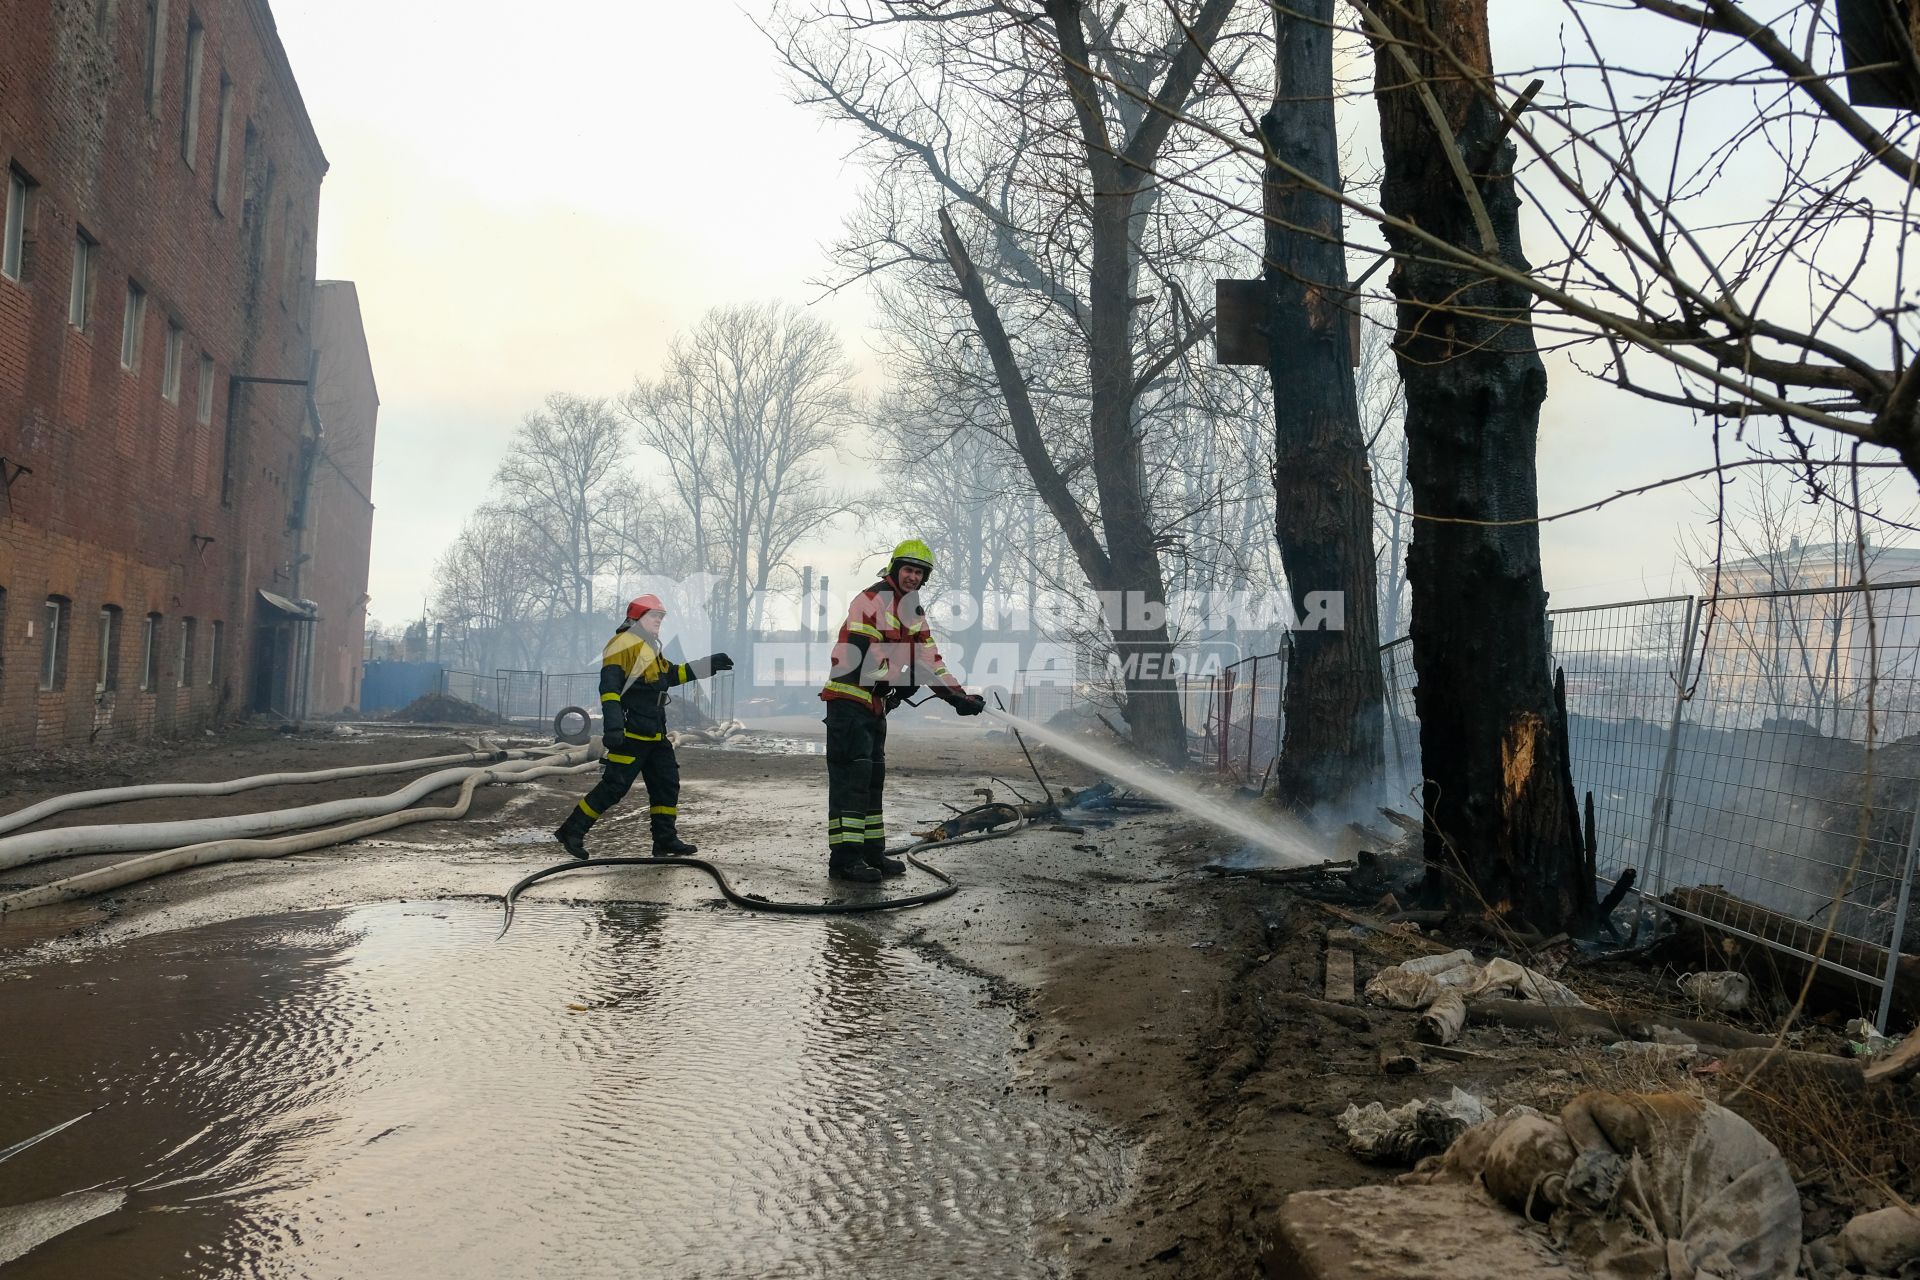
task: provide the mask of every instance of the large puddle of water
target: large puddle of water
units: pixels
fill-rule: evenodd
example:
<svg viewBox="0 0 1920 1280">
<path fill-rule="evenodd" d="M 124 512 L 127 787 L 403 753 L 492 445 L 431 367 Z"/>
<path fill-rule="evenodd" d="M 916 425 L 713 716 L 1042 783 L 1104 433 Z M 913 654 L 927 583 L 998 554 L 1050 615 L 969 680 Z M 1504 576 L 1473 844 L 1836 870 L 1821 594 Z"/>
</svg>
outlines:
<svg viewBox="0 0 1920 1280">
<path fill-rule="evenodd" d="M 933 963 L 854 922 L 774 919 L 626 904 L 522 904 L 514 930 L 496 944 L 497 907 L 452 901 L 262 918 L 133 940 L 80 958 L 0 967 L 0 1148 L 94 1108 L 85 1120 L 0 1164 L 0 1207 L 64 1198 L 26 1212 L 0 1208 L 0 1260 L 45 1237 L 6 1268 L 15 1277 L 520 1277 L 1023 1276 L 1055 1273 L 1045 1225 L 1117 1196 L 1128 1159 L 1118 1140 L 1075 1110 L 1037 1098 L 1012 1078 L 1012 1020 L 978 981 Z"/>
</svg>

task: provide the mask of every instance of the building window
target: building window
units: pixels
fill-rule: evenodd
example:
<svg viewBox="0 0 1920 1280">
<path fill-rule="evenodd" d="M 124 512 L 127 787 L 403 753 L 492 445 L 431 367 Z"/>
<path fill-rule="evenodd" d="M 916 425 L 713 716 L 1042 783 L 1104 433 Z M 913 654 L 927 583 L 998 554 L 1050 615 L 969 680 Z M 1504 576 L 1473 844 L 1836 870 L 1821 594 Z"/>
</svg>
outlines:
<svg viewBox="0 0 1920 1280">
<path fill-rule="evenodd" d="M 250 117 L 245 121 L 243 133 L 242 170 L 240 177 L 242 188 L 242 229 L 252 229 L 258 213 L 257 204 L 258 193 L 253 186 L 254 165 L 257 142 L 257 135 L 254 123 Z"/>
<path fill-rule="evenodd" d="M 123 338 L 121 361 L 123 369 L 137 372 L 139 360 L 146 302 L 146 292 L 142 286 L 130 280 L 127 289 L 123 326 Z"/>
<path fill-rule="evenodd" d="M 201 426 L 210 425 L 213 406 L 214 361 L 210 355 L 202 353 L 199 360 L 198 373 L 196 419 Z"/>
<path fill-rule="evenodd" d="M 45 605 L 42 661 L 39 686 L 44 692 L 63 688 L 66 671 L 67 623 L 71 603 L 64 597 L 49 596 Z"/>
<path fill-rule="evenodd" d="M 157 111 L 159 100 L 159 86 L 162 78 L 166 48 L 166 12 L 167 0 L 146 0 L 145 77 L 145 100 L 150 111 Z"/>
<path fill-rule="evenodd" d="M 204 51 L 204 30 L 196 15 L 190 11 L 189 15 L 184 82 L 184 96 L 182 134 L 182 154 L 190 170 L 197 167 L 197 150 L 202 71 Z"/>
<path fill-rule="evenodd" d="M 178 662 L 177 685 L 182 688 L 190 687 L 194 669 L 195 645 L 197 624 L 194 618 L 184 618 L 181 624 Z"/>
<path fill-rule="evenodd" d="M 140 686 L 143 691 L 152 691 L 156 689 L 159 657 L 158 651 L 162 614 L 150 613 L 146 618 L 143 635 L 143 651 Z"/>
<path fill-rule="evenodd" d="M 209 686 L 218 689 L 220 680 L 222 659 L 224 624 L 217 620 L 212 623 L 210 653 Z"/>
<path fill-rule="evenodd" d="M 170 403 L 178 404 L 180 398 L 183 331 L 178 323 L 170 320 L 167 326 L 163 364 L 162 397 Z"/>
<path fill-rule="evenodd" d="M 97 244 L 82 228 L 76 228 L 70 287 L 69 320 L 72 327 L 84 332 L 88 325 L 93 287 Z"/>
<path fill-rule="evenodd" d="M 226 208 L 230 146 L 233 88 L 231 81 L 223 71 L 220 80 L 215 158 L 213 202 L 217 212 L 225 214 Z"/>
<path fill-rule="evenodd" d="M 117 689 L 117 679 L 120 655 L 121 610 L 117 606 L 108 605 L 101 608 L 99 622 L 98 662 L 95 687 L 97 694 Z"/>
<path fill-rule="evenodd" d="M 8 172 L 8 186 L 4 220 L 4 240 L 0 242 L 0 273 L 16 281 L 25 280 L 26 246 L 29 206 L 34 188 L 33 182 L 18 169 L 10 166 Z"/>
</svg>

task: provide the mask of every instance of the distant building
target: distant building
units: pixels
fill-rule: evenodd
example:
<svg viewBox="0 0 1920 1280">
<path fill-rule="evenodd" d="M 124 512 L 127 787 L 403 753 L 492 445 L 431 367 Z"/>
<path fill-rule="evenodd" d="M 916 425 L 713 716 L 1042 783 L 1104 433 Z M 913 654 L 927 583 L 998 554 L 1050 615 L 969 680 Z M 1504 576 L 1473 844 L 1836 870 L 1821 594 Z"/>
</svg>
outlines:
<svg viewBox="0 0 1920 1280">
<path fill-rule="evenodd" d="M 355 286 L 347 281 L 320 281 L 314 291 L 315 403 L 320 424 L 306 514 L 312 549 L 303 583 L 318 609 L 308 707 L 318 714 L 358 709 L 364 651 L 369 557 L 374 508 L 371 493 L 379 399 Z"/>
<path fill-rule="evenodd" d="M 1775 551 L 1721 565 L 1718 577 L 1719 595 L 1707 625 L 1707 667 L 1717 702 L 1745 713 L 1729 717 L 1728 724 L 1798 721 L 1829 735 L 1863 736 L 1870 684 L 1877 720 L 1876 739 L 1886 740 L 1920 730 L 1920 550 L 1868 545 L 1865 577 L 1870 589 L 1861 591 L 1860 553 L 1850 542 L 1802 544 L 1797 541 Z M 1702 595 L 1713 591 L 1714 575 L 1703 572 Z"/>
<path fill-rule="evenodd" d="M 254 708 L 297 716 L 308 695 L 316 616 L 305 564 L 328 565 L 329 492 L 313 529 L 304 481 L 332 455 L 314 447 L 306 384 L 312 364 L 313 261 L 321 181 L 328 167 L 264 0 L 105 0 L 0 6 L 0 165 L 5 166 L 0 245 L 0 645 L 0 753 L 189 730 Z"/>
</svg>

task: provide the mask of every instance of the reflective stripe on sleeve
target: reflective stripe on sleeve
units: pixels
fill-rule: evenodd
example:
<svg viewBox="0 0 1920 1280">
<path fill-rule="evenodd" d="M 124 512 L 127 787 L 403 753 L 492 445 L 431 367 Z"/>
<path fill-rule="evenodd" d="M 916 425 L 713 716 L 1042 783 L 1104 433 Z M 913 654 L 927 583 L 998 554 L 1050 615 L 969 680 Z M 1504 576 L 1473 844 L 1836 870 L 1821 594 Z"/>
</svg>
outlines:
<svg viewBox="0 0 1920 1280">
<path fill-rule="evenodd" d="M 600 699 L 602 703 L 613 702 L 619 702 L 622 695 L 618 692 L 605 692 L 601 694 Z"/>
</svg>

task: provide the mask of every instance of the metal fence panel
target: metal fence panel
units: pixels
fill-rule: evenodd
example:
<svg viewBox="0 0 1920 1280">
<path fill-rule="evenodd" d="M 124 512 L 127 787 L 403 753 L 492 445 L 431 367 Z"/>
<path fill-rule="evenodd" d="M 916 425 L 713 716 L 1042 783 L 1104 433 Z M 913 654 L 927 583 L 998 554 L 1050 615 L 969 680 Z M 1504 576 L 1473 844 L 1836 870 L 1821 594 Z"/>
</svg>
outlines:
<svg viewBox="0 0 1920 1280">
<path fill-rule="evenodd" d="M 1625 604 L 1550 611 L 1552 663 L 1565 673 L 1572 773 L 1577 795 L 1593 795 L 1599 849 L 1598 872 L 1609 883 L 1627 866 L 1647 868 L 1652 816 L 1665 772 L 1673 720 L 1691 653 L 1692 597 L 1671 597 Z"/>
<path fill-rule="evenodd" d="M 1731 595 L 1701 602 L 1699 673 L 1679 728 L 1670 813 L 1663 825 L 1654 889 L 1714 884 L 1762 909 L 1822 927 L 1832 911 L 1835 935 L 1879 947 L 1912 942 L 1893 937 L 1911 856 L 1920 768 L 1920 682 L 1915 673 L 1916 591 L 1911 586 Z M 1763 918 L 1754 910 L 1751 920 L 1715 917 L 1717 922 L 1758 930 Z"/>
<path fill-rule="evenodd" d="M 545 674 L 539 670 L 501 669 L 495 672 L 501 683 L 501 715 L 510 721 L 545 721 Z"/>
<path fill-rule="evenodd" d="M 1920 582 L 1657 599 L 1549 612 L 1553 660 L 1566 674 L 1572 768 L 1577 792 L 1594 794 L 1600 875 L 1610 881 L 1626 866 L 1639 867 L 1643 892 L 1657 898 L 1675 889 L 1716 886 L 1747 905 L 1717 897 L 1710 923 L 1746 933 L 1788 955 L 1804 955 L 1832 916 L 1835 937 L 1884 950 L 1885 971 L 1873 972 L 1874 954 L 1853 949 L 1850 963 L 1822 962 L 1883 987 L 1882 1020 L 1897 954 L 1916 945 L 1910 889 L 1920 845 Z M 1388 712 L 1388 779 L 1403 794 L 1412 794 L 1420 777 L 1410 640 L 1404 637 L 1381 648 Z M 1780 917 L 1805 924 L 1780 937 Z"/>
<path fill-rule="evenodd" d="M 502 706 L 501 681 L 498 677 L 463 671 L 447 671 L 442 675 L 441 692 L 446 695 L 472 704 L 496 715 L 500 715 Z"/>
<path fill-rule="evenodd" d="M 1415 674 L 1412 662 L 1412 645 L 1409 637 L 1402 637 L 1382 647 L 1381 654 L 1385 699 L 1385 769 L 1391 796 L 1412 806 L 1417 813 L 1422 802 L 1419 784 L 1422 777 L 1419 728 L 1414 701 Z"/>
</svg>

